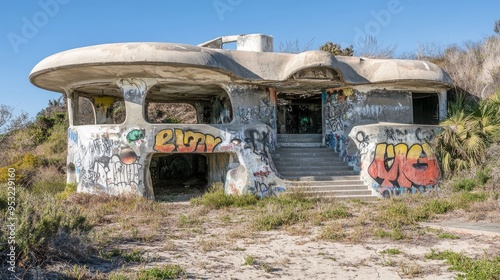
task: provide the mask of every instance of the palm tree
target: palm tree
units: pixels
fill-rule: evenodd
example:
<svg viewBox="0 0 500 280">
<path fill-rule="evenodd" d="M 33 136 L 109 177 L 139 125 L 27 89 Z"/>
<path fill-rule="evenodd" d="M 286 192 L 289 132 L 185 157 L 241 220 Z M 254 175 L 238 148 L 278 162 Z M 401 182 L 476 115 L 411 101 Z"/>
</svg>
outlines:
<svg viewBox="0 0 500 280">
<path fill-rule="evenodd" d="M 449 114 L 449 118 L 441 123 L 441 132 L 436 138 L 434 143 L 441 158 L 442 168 L 444 172 L 451 172 L 465 170 L 478 165 L 484 161 L 486 148 L 492 143 L 500 140 L 500 90 L 499 90 L 488 99 L 481 100 L 477 106 L 464 106 L 469 104 L 458 102 L 450 106 Z"/>
</svg>

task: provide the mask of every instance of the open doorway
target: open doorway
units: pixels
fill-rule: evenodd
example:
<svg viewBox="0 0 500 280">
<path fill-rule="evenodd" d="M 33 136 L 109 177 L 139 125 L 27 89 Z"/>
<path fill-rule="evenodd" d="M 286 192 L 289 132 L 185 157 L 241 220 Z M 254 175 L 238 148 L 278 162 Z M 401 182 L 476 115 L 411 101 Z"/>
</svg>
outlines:
<svg viewBox="0 0 500 280">
<path fill-rule="evenodd" d="M 439 99 L 437 93 L 412 93 L 413 113 L 413 124 L 420 124 L 435 125 L 439 123 Z"/>
<path fill-rule="evenodd" d="M 322 134 L 322 105 L 321 93 L 315 94 L 296 94 L 278 93 L 277 111 L 278 133 L 281 134 Z"/>
<path fill-rule="evenodd" d="M 237 164 L 237 156 L 230 153 L 158 153 L 152 155 L 149 166 L 149 172 L 155 199 L 162 201 L 187 201 L 193 197 L 202 196 L 215 182 L 225 183 L 227 172 Z"/>
<path fill-rule="evenodd" d="M 208 168 L 207 157 L 202 154 L 194 154 L 181 153 L 177 154 L 154 154 L 150 163 L 150 171 L 153 187 L 154 195 L 157 200 L 171 200 L 173 197 L 185 195 L 195 196 L 205 192 L 208 184 Z"/>
</svg>

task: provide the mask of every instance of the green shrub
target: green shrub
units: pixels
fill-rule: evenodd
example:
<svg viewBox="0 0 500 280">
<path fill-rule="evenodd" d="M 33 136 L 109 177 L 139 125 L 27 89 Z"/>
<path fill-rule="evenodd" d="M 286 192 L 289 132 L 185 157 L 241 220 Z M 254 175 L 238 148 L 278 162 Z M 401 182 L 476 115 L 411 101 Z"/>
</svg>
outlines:
<svg viewBox="0 0 500 280">
<path fill-rule="evenodd" d="M 137 249 L 130 252 L 131 253 L 122 252 L 122 256 L 124 261 L 128 263 L 131 262 L 140 262 L 144 261 L 143 252 L 140 250 Z"/>
<path fill-rule="evenodd" d="M 384 254 L 396 255 L 401 253 L 401 251 L 399 249 L 391 248 L 383 250 L 379 253 Z"/>
<path fill-rule="evenodd" d="M 472 204 L 476 202 L 480 202 L 485 201 L 488 197 L 489 194 L 486 192 L 461 192 L 457 193 L 454 193 L 449 199 L 450 203 L 454 209 L 466 209 Z"/>
<path fill-rule="evenodd" d="M 440 233 L 439 235 L 438 233 L 438 238 L 445 239 L 457 239 L 459 238 L 455 235 L 450 233 Z"/>
<path fill-rule="evenodd" d="M 350 216 L 350 214 L 347 208 L 347 207 L 341 205 L 337 205 L 329 209 L 327 209 L 321 212 L 321 216 L 327 219 L 333 219 L 346 218 Z"/>
<path fill-rule="evenodd" d="M 148 269 L 142 270 L 137 273 L 137 280 L 156 280 L 171 279 L 175 279 L 180 278 L 186 276 L 184 269 L 178 265 L 174 265 L 168 264 L 161 267 L 155 267 Z"/>
<path fill-rule="evenodd" d="M 378 213 L 375 218 L 380 224 L 384 224 L 388 226 L 393 229 L 397 229 L 407 225 L 412 225 L 416 223 L 415 217 L 411 215 L 411 210 L 406 203 L 396 200 L 391 200 L 386 203 L 379 205 L 378 209 Z"/>
<path fill-rule="evenodd" d="M 36 168 L 40 167 L 43 163 L 42 159 L 38 156 L 31 153 L 27 153 L 14 159 L 14 164 L 0 168 L 0 182 L 6 182 L 8 179 L 9 169 L 14 169 L 16 176 L 16 185 L 26 185 L 30 183 L 32 178 L 36 171 Z"/>
<path fill-rule="evenodd" d="M 296 211 L 292 207 L 288 207 L 280 210 L 275 208 L 275 211 L 264 211 L 258 214 L 253 221 L 254 226 L 259 230 L 271 230 L 276 229 L 284 225 L 292 225 L 299 221 L 303 220 L 302 217 L 302 213 Z"/>
<path fill-rule="evenodd" d="M 477 183 L 474 179 L 466 178 L 462 178 L 460 179 L 454 180 L 451 185 L 453 190 L 457 192 L 460 191 L 466 191 L 470 192 L 471 191 L 476 187 Z"/>
<path fill-rule="evenodd" d="M 462 272 L 466 274 L 459 275 L 459 279 L 483 280 L 484 279 L 500 279 L 500 256 L 492 257 L 486 255 L 478 259 L 473 259 L 466 256 L 462 253 L 457 253 L 449 250 L 441 252 L 431 249 L 431 252 L 426 255 L 426 258 L 438 260 L 446 260 L 449 265 L 451 270 Z"/>
<path fill-rule="evenodd" d="M 66 187 L 66 184 L 64 180 L 51 180 L 45 179 L 47 180 L 38 180 L 33 182 L 31 188 L 30 188 L 32 193 L 36 195 L 51 194 L 53 195 L 64 191 Z"/>
<path fill-rule="evenodd" d="M 18 256 L 18 262 L 24 266 L 35 264 L 36 265 L 42 262 L 55 257 L 63 257 L 67 255 L 68 246 L 80 246 L 79 237 L 80 232 L 89 230 L 90 227 L 86 220 L 86 218 L 76 206 L 64 205 L 59 202 L 53 197 L 47 194 L 36 196 L 29 192 L 18 188 L 16 194 L 16 203 L 15 217 L 17 218 L 16 231 L 16 245 Z M 7 232 L 0 232 L 0 248 L 2 252 L 7 249 Z M 63 237 L 70 240 L 65 248 L 54 244 Z M 85 253 L 80 250 L 75 250 L 74 254 L 81 253 L 83 258 Z M 4 210 L 1 214 L 6 215 Z M 2 220 L 7 217 L 3 215 Z"/>
<path fill-rule="evenodd" d="M 424 204 L 424 208 L 430 215 L 431 216 L 435 214 L 442 214 L 447 212 L 453 209 L 452 205 L 446 200 L 442 199 L 432 199 Z"/>
<path fill-rule="evenodd" d="M 77 184 L 75 183 L 71 183 L 65 185 L 64 191 L 61 192 L 56 195 L 56 198 L 59 200 L 64 200 L 68 198 L 71 194 L 77 191 Z"/>
<path fill-rule="evenodd" d="M 205 194 L 200 197 L 194 198 L 190 200 L 193 205 L 202 205 L 211 208 L 218 209 L 226 207 L 243 207 L 257 204 L 258 200 L 256 196 L 252 194 L 234 195 L 229 195 L 225 193 L 223 183 L 214 183 Z"/>
<path fill-rule="evenodd" d="M 484 168 L 486 169 L 481 169 L 477 172 L 476 176 L 478 184 L 481 186 L 485 185 L 489 181 L 491 177 L 490 175 L 491 169 L 489 168 Z"/>
</svg>

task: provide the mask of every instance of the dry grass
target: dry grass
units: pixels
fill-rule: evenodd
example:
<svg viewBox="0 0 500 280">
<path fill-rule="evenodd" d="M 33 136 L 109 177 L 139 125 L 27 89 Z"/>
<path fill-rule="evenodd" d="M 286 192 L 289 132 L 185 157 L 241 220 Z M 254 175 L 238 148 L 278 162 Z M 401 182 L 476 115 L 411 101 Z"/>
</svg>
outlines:
<svg viewBox="0 0 500 280">
<path fill-rule="evenodd" d="M 253 204 L 241 206 L 225 206 L 219 209 L 208 205 L 196 205 L 151 201 L 136 197 L 113 197 L 105 195 L 72 194 L 64 203 L 79 208 L 85 215 L 93 228 L 89 234 L 91 242 L 99 252 L 111 252 L 128 248 L 152 246 L 158 257 L 144 259 L 145 264 L 155 261 L 164 260 L 176 263 L 177 258 L 181 259 L 189 253 L 216 254 L 222 251 L 228 251 L 237 254 L 253 255 L 252 247 L 265 245 L 272 241 L 275 234 L 288 236 L 300 239 L 294 243 L 299 246 L 311 242 L 325 242 L 355 244 L 361 244 L 367 242 L 399 242 L 406 243 L 421 240 L 430 246 L 448 237 L 439 237 L 443 232 L 420 228 L 417 222 L 428 219 L 445 219 L 459 215 L 473 220 L 498 219 L 497 211 L 499 200 L 495 195 L 485 196 L 479 192 L 473 195 L 461 193 L 436 192 L 423 195 L 414 195 L 371 202 L 355 201 L 336 201 L 316 199 L 309 199 L 297 194 L 261 200 Z M 391 267 L 398 270 L 402 277 L 420 277 L 427 273 L 420 264 L 393 260 L 386 257 Z M 266 273 L 275 273 L 280 265 L 279 259 L 286 259 L 286 266 L 290 265 L 290 258 L 299 258 L 291 253 L 274 259 L 259 259 L 255 268 Z M 67 268 L 65 274 L 74 276 L 100 270 L 93 268 L 85 269 L 84 265 Z M 203 266 L 213 272 L 217 270 L 217 259 L 203 260 Z M 135 277 L 133 273 L 124 268 L 113 275 L 123 274 Z M 121 260 L 123 256 L 111 257 L 111 261 Z"/>
</svg>

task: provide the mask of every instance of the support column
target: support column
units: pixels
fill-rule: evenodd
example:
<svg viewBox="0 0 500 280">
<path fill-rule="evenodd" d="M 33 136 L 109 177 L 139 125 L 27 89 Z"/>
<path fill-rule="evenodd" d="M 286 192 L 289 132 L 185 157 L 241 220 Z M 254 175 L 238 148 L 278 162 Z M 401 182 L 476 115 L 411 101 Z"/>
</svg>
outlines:
<svg viewBox="0 0 500 280">
<path fill-rule="evenodd" d="M 444 90 L 438 93 L 439 111 L 439 121 L 441 122 L 447 119 L 447 92 L 448 91 Z"/>
<path fill-rule="evenodd" d="M 125 101 L 126 113 L 126 118 L 125 123 L 145 123 L 144 111 L 145 101 L 146 95 L 148 90 L 157 83 L 155 79 L 147 79 L 130 78 L 126 79 L 120 79 L 117 83 L 121 90 Z"/>
<path fill-rule="evenodd" d="M 75 119 L 75 112 L 77 112 L 78 108 L 78 94 L 76 94 L 73 90 L 69 90 L 67 91 L 66 92 L 67 99 L 68 115 L 69 125 L 70 127 L 76 124 L 77 123 Z"/>
</svg>

